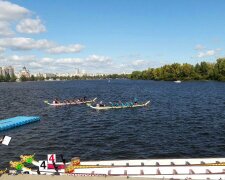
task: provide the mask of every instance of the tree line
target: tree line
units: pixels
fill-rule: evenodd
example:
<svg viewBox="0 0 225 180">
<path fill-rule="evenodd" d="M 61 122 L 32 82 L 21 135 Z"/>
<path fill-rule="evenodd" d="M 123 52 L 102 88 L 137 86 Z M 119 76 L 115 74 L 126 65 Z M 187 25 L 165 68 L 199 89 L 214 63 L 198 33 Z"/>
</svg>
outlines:
<svg viewBox="0 0 225 180">
<path fill-rule="evenodd" d="M 4 75 L 6 76 L 0 75 L 0 82 L 15 82 L 17 78 L 15 75 L 11 76 L 8 74 Z"/>
<path fill-rule="evenodd" d="M 225 58 L 220 58 L 218 59 L 217 59 L 216 63 L 212 63 L 206 62 L 204 61 L 195 65 L 193 65 L 186 63 L 182 64 L 176 63 L 169 65 L 165 65 L 161 67 L 157 68 L 148 68 L 147 70 L 141 71 L 133 71 L 129 76 L 130 79 L 134 79 L 136 80 L 140 79 L 145 80 L 163 80 L 167 81 L 184 80 L 210 80 L 225 81 Z"/>
<path fill-rule="evenodd" d="M 225 58 L 219 58 L 215 63 L 211 63 L 203 61 L 203 62 L 193 65 L 186 63 L 182 64 L 174 63 L 170 65 L 165 65 L 161 67 L 157 68 L 149 68 L 143 71 L 134 71 L 130 74 L 111 74 L 107 75 L 87 76 L 88 75 L 80 76 L 75 76 L 69 77 L 71 76 L 55 77 L 51 79 L 56 80 L 84 80 L 107 79 L 117 79 L 150 80 L 163 80 L 168 81 L 183 80 L 210 80 L 225 81 Z M 38 77 L 34 77 L 32 74 L 31 77 L 20 76 L 19 81 L 40 81 L 47 80 L 50 78 Z M 5 76 L 0 75 L 0 82 L 16 82 L 17 78 L 14 74 L 11 78 L 8 74 Z"/>
</svg>

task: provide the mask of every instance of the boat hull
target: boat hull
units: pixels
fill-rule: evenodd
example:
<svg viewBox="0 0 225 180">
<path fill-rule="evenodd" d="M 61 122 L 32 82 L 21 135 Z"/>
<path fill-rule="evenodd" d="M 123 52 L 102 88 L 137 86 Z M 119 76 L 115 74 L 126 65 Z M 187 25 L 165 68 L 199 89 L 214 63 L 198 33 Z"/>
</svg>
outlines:
<svg viewBox="0 0 225 180">
<path fill-rule="evenodd" d="M 80 164 L 74 167 L 73 171 L 69 174 L 75 176 L 102 176 L 131 177 L 135 177 L 167 179 L 185 179 L 189 178 L 194 179 L 224 179 L 225 177 L 224 169 L 225 165 L 225 158 L 200 158 L 196 159 L 154 159 L 132 160 L 127 160 L 105 161 L 92 161 L 80 162 Z M 41 168 L 41 164 L 43 164 L 43 161 L 39 161 L 40 174 L 51 175 L 57 173 L 60 175 L 69 175 L 65 171 L 65 167 L 71 163 L 64 164 L 59 162 L 54 165 L 50 163 L 46 169 Z M 29 174 L 37 174 L 37 171 L 30 171 Z"/>
<path fill-rule="evenodd" d="M 73 105 L 77 105 L 89 103 L 96 102 L 94 101 L 98 98 L 94 98 L 93 100 L 81 102 L 67 103 L 60 103 L 54 104 L 56 103 L 50 103 L 47 101 L 45 101 L 45 103 L 51 106 L 64 106 Z"/>
<path fill-rule="evenodd" d="M 147 103 L 141 104 L 130 106 L 102 106 L 104 107 L 99 106 L 101 107 L 93 106 L 90 104 L 86 104 L 93 109 L 100 110 L 116 109 L 133 108 L 142 107 L 143 107 L 147 106 L 150 102 L 150 101 L 145 102 Z"/>
</svg>

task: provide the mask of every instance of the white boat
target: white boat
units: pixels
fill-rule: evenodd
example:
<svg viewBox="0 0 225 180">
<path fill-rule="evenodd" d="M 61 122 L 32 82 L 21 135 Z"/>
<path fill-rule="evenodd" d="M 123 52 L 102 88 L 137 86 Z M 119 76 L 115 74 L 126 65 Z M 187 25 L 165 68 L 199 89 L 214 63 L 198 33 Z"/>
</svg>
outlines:
<svg viewBox="0 0 225 180">
<path fill-rule="evenodd" d="M 142 107 L 146 106 L 151 102 L 149 101 L 145 102 L 147 103 L 136 104 L 128 106 L 123 105 L 125 106 L 93 106 L 89 103 L 87 103 L 87 107 L 88 106 L 94 109 L 99 110 L 103 110 L 114 109 L 118 109 L 131 108 Z"/>
<path fill-rule="evenodd" d="M 38 166 L 39 171 L 29 169 L 23 166 L 22 173 L 52 175 L 57 173 L 59 175 L 87 176 L 101 176 L 108 177 L 106 176 L 127 177 L 142 177 L 160 179 L 181 179 L 185 180 L 190 179 L 194 179 L 198 180 L 207 179 L 214 180 L 225 179 L 224 167 L 225 165 L 225 158 L 202 158 L 170 159 L 150 159 L 128 160 L 97 161 L 88 161 L 84 162 L 79 159 L 73 160 L 74 158 L 69 163 L 56 162 L 56 155 L 54 154 L 52 155 L 48 155 L 48 160 L 38 161 L 38 162 L 33 160 L 32 164 L 37 168 Z M 20 166 L 15 166 L 19 163 L 10 163 L 14 164 L 14 168 Z M 49 160 L 53 158 L 53 161 Z"/>
<path fill-rule="evenodd" d="M 175 83 L 181 83 L 181 81 L 180 80 L 176 80 L 176 81 L 173 82 Z"/>
<path fill-rule="evenodd" d="M 78 105 L 82 104 L 91 103 L 95 102 L 97 98 L 93 98 L 95 99 L 84 101 L 79 101 L 73 102 L 69 103 L 71 102 L 56 103 L 50 103 L 47 101 L 45 101 L 43 102 L 51 106 L 59 106 L 74 105 Z"/>
</svg>

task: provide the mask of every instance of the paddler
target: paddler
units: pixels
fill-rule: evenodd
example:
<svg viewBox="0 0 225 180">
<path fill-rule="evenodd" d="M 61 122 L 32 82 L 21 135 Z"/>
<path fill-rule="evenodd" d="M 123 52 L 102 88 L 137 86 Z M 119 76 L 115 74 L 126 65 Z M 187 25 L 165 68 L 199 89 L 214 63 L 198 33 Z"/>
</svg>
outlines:
<svg viewBox="0 0 225 180">
<path fill-rule="evenodd" d="M 99 105 L 100 107 L 104 107 L 103 101 L 100 101 Z"/>
<path fill-rule="evenodd" d="M 138 99 L 136 98 L 134 98 L 134 105 L 138 105 Z"/>
<path fill-rule="evenodd" d="M 58 104 L 59 102 L 57 98 L 53 100 L 53 104 Z"/>
</svg>

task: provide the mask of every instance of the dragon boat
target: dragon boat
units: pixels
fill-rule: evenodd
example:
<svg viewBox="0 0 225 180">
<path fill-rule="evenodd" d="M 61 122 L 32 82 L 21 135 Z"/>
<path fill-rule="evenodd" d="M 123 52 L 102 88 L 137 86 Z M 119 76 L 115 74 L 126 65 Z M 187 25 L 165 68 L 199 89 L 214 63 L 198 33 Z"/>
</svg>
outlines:
<svg viewBox="0 0 225 180">
<path fill-rule="evenodd" d="M 44 100 L 44 103 L 49 105 L 52 106 L 59 106 L 74 105 L 78 105 L 82 104 L 91 103 L 95 102 L 97 98 L 93 98 L 95 99 L 84 101 L 79 101 L 73 102 L 69 102 L 55 103 L 51 103 L 46 100 L 45 102 Z"/>
<path fill-rule="evenodd" d="M 96 161 L 90 161 L 82 162 L 79 157 L 72 158 L 70 162 L 66 163 L 66 161 L 61 154 L 60 156 L 61 162 L 57 162 L 55 153 L 47 155 L 47 160 L 35 161 L 33 155 L 29 156 L 30 155 L 21 156 L 21 161 L 17 162 L 10 162 L 11 168 L 15 168 L 15 169 L 23 174 L 28 174 L 57 175 L 62 175 L 85 176 L 101 176 L 108 177 L 106 176 L 127 177 L 141 177 L 159 179 L 185 179 L 183 180 L 192 179 L 200 180 L 207 179 L 214 180 L 225 179 L 225 174 L 224 170 L 225 166 L 225 158 L 197 158 L 175 159 L 151 159 L 129 160 Z M 35 169 L 25 168 L 25 164 L 32 164 L 37 167 Z"/>
<path fill-rule="evenodd" d="M 150 102 L 151 101 L 148 101 L 144 103 L 139 104 L 141 103 L 137 104 L 131 105 L 126 105 L 120 106 L 122 105 L 116 106 L 92 106 L 91 103 L 87 103 L 87 107 L 88 106 L 94 109 L 99 110 L 104 110 L 113 109 L 117 109 L 130 108 L 143 107 L 147 106 Z"/>
</svg>

